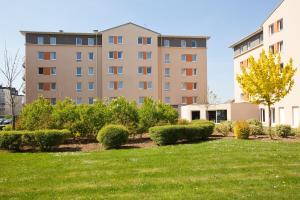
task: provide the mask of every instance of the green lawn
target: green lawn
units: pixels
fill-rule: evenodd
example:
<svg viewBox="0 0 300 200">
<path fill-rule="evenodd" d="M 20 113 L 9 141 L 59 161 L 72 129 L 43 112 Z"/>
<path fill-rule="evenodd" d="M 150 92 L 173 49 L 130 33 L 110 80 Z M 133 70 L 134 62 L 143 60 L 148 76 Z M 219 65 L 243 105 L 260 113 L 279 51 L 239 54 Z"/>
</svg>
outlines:
<svg viewBox="0 0 300 200">
<path fill-rule="evenodd" d="M 202 143 L 143 149 L 114 150 L 85 153 L 78 152 L 70 153 L 12 153 L 0 152 L 0 199 L 115 199 L 241 199 L 300 199 L 300 143 L 274 142 L 248 141 L 223 139 Z"/>
</svg>

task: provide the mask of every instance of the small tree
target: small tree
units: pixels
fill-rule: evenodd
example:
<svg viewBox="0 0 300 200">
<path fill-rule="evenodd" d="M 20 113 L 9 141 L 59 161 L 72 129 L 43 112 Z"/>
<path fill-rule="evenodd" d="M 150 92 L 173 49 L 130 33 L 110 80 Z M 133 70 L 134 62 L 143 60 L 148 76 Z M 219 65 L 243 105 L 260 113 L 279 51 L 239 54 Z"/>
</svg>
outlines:
<svg viewBox="0 0 300 200">
<path fill-rule="evenodd" d="M 296 70 L 293 66 L 292 58 L 285 66 L 281 66 L 280 55 L 275 55 L 270 52 L 268 56 L 266 54 L 264 50 L 263 50 L 259 59 L 256 62 L 252 55 L 249 59 L 249 67 L 242 67 L 242 73 L 239 75 L 237 75 L 237 80 L 239 84 L 240 84 L 245 95 L 249 96 L 249 102 L 256 104 L 262 104 L 268 106 L 269 118 L 268 125 L 270 138 L 272 138 L 271 131 L 271 106 L 278 102 L 286 96 L 291 90 L 294 84 L 293 78 Z"/>
<path fill-rule="evenodd" d="M 22 110 L 19 117 L 18 122 L 20 126 L 19 129 L 32 130 L 45 129 L 52 128 L 53 126 L 53 121 L 52 114 L 53 108 L 50 103 L 50 101 L 42 97 L 39 97 L 39 98 L 31 103 L 26 105 Z"/>
<path fill-rule="evenodd" d="M 20 67 L 20 64 L 19 51 L 13 56 L 9 56 L 6 48 L 5 46 L 4 54 L 4 58 L 3 66 L 1 63 L 0 71 L 1 73 L 4 77 L 6 83 L 5 83 L 8 88 L 9 92 L 9 99 L 7 103 L 9 104 L 11 110 L 12 122 L 12 126 L 13 130 L 15 129 L 16 115 L 16 104 L 21 102 L 17 102 L 16 97 L 15 81 L 18 79 L 22 71 Z"/>
</svg>

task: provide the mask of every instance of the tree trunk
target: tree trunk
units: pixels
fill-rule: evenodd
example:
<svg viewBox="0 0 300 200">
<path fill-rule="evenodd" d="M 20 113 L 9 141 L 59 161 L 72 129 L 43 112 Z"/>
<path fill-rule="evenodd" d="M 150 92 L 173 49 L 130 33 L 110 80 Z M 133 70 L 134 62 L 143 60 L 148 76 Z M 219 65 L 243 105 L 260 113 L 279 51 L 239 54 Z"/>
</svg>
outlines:
<svg viewBox="0 0 300 200">
<path fill-rule="evenodd" d="M 268 117 L 269 115 L 268 124 L 268 132 L 270 139 L 274 139 L 272 137 L 271 122 L 271 116 L 272 118 L 271 113 L 271 106 L 272 105 L 268 104 Z"/>
</svg>

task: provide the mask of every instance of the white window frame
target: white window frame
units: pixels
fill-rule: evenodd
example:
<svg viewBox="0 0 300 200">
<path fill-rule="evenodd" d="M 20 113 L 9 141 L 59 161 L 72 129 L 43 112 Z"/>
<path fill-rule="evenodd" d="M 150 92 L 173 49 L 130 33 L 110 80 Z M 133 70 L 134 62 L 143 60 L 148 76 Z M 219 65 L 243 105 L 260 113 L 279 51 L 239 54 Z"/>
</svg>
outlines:
<svg viewBox="0 0 300 200">
<path fill-rule="evenodd" d="M 90 61 L 94 60 L 94 52 L 88 52 L 88 60 Z M 91 60 L 90 55 L 92 55 L 92 59 Z"/>
<path fill-rule="evenodd" d="M 82 82 L 77 82 L 76 85 L 76 92 L 82 92 Z M 79 88 L 79 86 L 80 86 L 80 87 Z"/>
<path fill-rule="evenodd" d="M 110 44 L 114 44 L 114 36 L 109 36 L 108 39 L 108 43 Z M 112 39 L 112 40 L 111 41 L 111 39 Z"/>
<path fill-rule="evenodd" d="M 57 74 L 56 67 L 51 67 L 50 70 L 50 74 L 54 76 L 58 75 Z M 53 71 L 52 70 L 56 71 L 54 72 L 56 73 L 52 73 Z"/>
<path fill-rule="evenodd" d="M 57 58 L 56 52 L 50 52 L 50 60 L 56 60 Z"/>
<path fill-rule="evenodd" d="M 171 99 L 168 95 L 166 98 L 165 96 L 165 100 L 164 98 L 166 104 L 170 104 L 171 103 Z M 167 99 L 168 99 L 168 100 L 167 101 Z"/>
<path fill-rule="evenodd" d="M 90 91 L 94 91 L 94 82 L 88 82 L 88 90 Z M 92 88 L 89 87 L 92 86 Z"/>
<path fill-rule="evenodd" d="M 37 39 L 37 44 L 39 45 L 43 45 L 44 43 L 44 37 L 42 36 L 38 36 Z"/>
<path fill-rule="evenodd" d="M 82 38 L 80 37 L 76 37 L 76 45 L 78 46 L 82 46 L 83 42 Z"/>
<path fill-rule="evenodd" d="M 164 40 L 163 42 L 163 46 L 166 47 L 170 47 L 170 40 Z"/>
<path fill-rule="evenodd" d="M 192 48 L 197 48 L 197 41 L 196 40 L 192 40 L 191 43 Z M 195 46 L 193 46 L 193 43 L 195 43 Z"/>
<path fill-rule="evenodd" d="M 94 75 L 94 67 L 88 67 L 88 75 L 91 75 L 89 76 Z M 93 73 L 90 73 L 90 69 L 91 69 Z"/>
<path fill-rule="evenodd" d="M 76 71 L 75 74 L 77 77 L 81 77 L 83 74 L 82 67 L 76 67 Z M 81 73 L 78 73 L 78 70 L 79 68 Z"/>
<path fill-rule="evenodd" d="M 114 59 L 114 51 L 109 51 L 108 54 L 108 59 Z M 112 53 L 112 58 L 110 57 L 110 53 Z"/>
<path fill-rule="evenodd" d="M 168 53 L 164 54 L 164 63 L 167 64 L 171 63 L 170 60 L 170 55 L 171 54 Z"/>
<path fill-rule="evenodd" d="M 187 46 L 186 41 L 187 40 L 181 40 L 181 46 L 182 48 L 186 48 L 186 44 Z"/>
<path fill-rule="evenodd" d="M 77 105 L 82 104 L 82 97 L 76 97 L 76 103 Z"/>
<path fill-rule="evenodd" d="M 54 82 L 53 81 L 50 85 L 50 90 L 52 91 L 56 91 L 57 89 L 57 84 Z M 55 87 L 54 88 L 52 87 L 54 84 Z"/>
<path fill-rule="evenodd" d="M 78 62 L 82 61 L 82 52 L 76 52 L 76 61 Z M 80 55 L 80 58 L 78 58 L 78 55 Z"/>
<path fill-rule="evenodd" d="M 50 37 L 49 43 L 51 44 L 49 45 L 56 45 L 56 37 Z"/>
<path fill-rule="evenodd" d="M 170 82 L 165 82 L 164 85 L 164 91 L 170 91 Z"/>
<path fill-rule="evenodd" d="M 165 68 L 164 71 L 164 76 L 166 77 L 170 77 L 171 75 L 171 69 L 169 68 Z M 168 73 L 165 72 L 169 71 L 168 72 Z"/>
<path fill-rule="evenodd" d="M 88 38 L 88 46 L 94 46 L 95 44 L 95 38 Z"/>
</svg>

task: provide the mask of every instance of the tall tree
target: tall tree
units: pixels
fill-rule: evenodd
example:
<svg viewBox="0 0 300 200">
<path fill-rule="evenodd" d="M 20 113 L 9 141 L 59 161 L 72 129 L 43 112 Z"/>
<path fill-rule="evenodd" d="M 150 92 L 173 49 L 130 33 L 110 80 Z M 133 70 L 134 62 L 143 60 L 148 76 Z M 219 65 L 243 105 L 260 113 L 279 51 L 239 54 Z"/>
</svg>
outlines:
<svg viewBox="0 0 300 200">
<path fill-rule="evenodd" d="M 19 49 L 14 56 L 12 56 L 8 55 L 8 52 L 6 47 L 5 47 L 3 60 L 3 64 L 1 64 L 0 71 L 3 76 L 5 80 L 5 84 L 9 91 L 9 102 L 7 102 L 9 105 L 11 110 L 12 120 L 12 128 L 15 129 L 16 115 L 16 104 L 18 103 L 16 100 L 16 90 L 15 83 L 17 79 L 20 75 L 22 71 L 22 67 L 21 69 L 20 64 Z"/>
<path fill-rule="evenodd" d="M 237 82 L 241 85 L 244 95 L 248 95 L 250 103 L 258 104 L 262 104 L 268 107 L 269 120 L 268 118 L 269 134 L 270 138 L 272 138 L 271 131 L 271 106 L 278 102 L 286 96 L 291 90 L 294 84 L 293 78 L 295 74 L 296 70 L 293 66 L 293 62 L 291 58 L 288 63 L 284 66 L 281 65 L 281 60 L 280 55 L 275 55 L 270 52 L 268 56 L 264 50 L 263 50 L 257 62 L 252 55 L 249 59 L 248 66 L 241 67 L 242 73 L 239 75 L 237 75 Z"/>
</svg>

